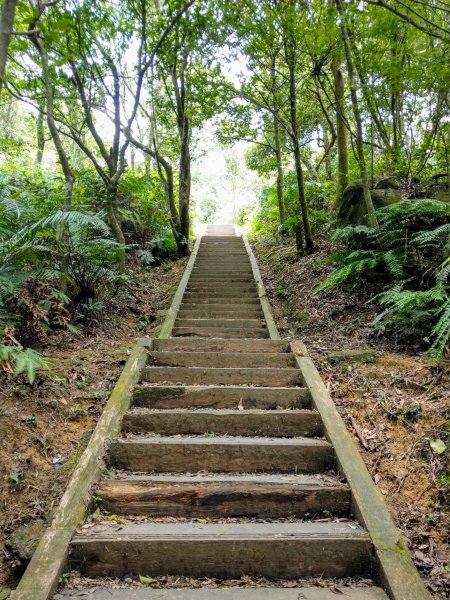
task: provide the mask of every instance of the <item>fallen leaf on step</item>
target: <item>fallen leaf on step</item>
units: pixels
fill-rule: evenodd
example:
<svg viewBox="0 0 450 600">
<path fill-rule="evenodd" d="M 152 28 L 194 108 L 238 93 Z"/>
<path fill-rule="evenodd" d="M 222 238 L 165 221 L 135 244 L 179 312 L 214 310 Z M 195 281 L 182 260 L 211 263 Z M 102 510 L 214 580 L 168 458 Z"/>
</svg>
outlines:
<svg viewBox="0 0 450 600">
<path fill-rule="evenodd" d="M 341 590 L 334 586 L 330 588 L 329 588 L 331 592 L 335 594 L 342 595 L 344 594 Z"/>
<path fill-rule="evenodd" d="M 243 400 L 242 398 L 241 398 L 238 405 L 238 410 L 242 411 L 243 409 L 244 411 Z"/>
</svg>

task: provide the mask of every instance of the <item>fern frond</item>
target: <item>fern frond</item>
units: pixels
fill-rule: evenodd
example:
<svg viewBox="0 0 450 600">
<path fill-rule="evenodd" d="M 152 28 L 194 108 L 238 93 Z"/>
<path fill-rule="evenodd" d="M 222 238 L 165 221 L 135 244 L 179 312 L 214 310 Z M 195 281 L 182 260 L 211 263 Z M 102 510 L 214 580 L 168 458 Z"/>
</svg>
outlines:
<svg viewBox="0 0 450 600">
<path fill-rule="evenodd" d="M 431 332 L 431 335 L 434 340 L 430 350 L 431 353 L 438 357 L 442 356 L 445 350 L 446 346 L 450 339 L 450 297 L 441 308 L 439 320 L 433 328 Z"/>
</svg>

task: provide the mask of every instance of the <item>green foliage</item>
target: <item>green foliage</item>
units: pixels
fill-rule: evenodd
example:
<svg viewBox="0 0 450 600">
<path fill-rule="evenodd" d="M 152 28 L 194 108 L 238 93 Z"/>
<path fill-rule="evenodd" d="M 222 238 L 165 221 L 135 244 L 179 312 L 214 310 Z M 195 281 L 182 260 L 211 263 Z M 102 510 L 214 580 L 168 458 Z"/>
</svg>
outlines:
<svg viewBox="0 0 450 600">
<path fill-rule="evenodd" d="M 15 376 L 20 376 L 23 372 L 31 385 L 34 382 L 37 369 L 48 368 L 48 362 L 42 355 L 31 349 L 24 350 L 21 346 L 9 346 L 0 344 L 0 366 L 9 371 Z"/>
<path fill-rule="evenodd" d="M 393 330 L 410 336 L 420 331 L 429 333 L 430 352 L 437 356 L 443 355 L 450 336 L 450 204 L 434 200 L 426 199 L 421 200 L 406 200 L 377 210 L 381 230 L 363 226 L 346 227 L 335 232 L 334 238 L 344 249 L 327 260 L 339 265 L 316 291 L 334 287 L 350 280 L 376 272 L 389 286 L 375 298 L 383 309 L 372 324 L 380 331 Z"/>
</svg>

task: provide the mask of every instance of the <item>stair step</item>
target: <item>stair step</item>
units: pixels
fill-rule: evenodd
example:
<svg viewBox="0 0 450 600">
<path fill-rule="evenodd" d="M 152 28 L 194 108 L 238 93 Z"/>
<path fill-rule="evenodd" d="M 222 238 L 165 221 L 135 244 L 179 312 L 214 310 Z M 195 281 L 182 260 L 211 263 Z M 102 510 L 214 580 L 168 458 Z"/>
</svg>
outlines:
<svg viewBox="0 0 450 600">
<path fill-rule="evenodd" d="M 202 295 L 198 295 L 186 292 L 183 298 L 182 307 L 197 306 L 209 305 L 214 306 L 234 306 L 237 304 L 242 307 L 246 306 L 253 307 L 260 307 L 261 303 L 255 291 L 255 296 L 246 296 L 244 297 L 234 296 Z"/>
<path fill-rule="evenodd" d="M 64 590 L 56 594 L 54 600 L 62 600 L 81 596 L 87 600 L 124 600 L 125 596 L 127 600 L 334 600 L 336 593 L 331 592 L 329 588 L 315 587 L 292 587 L 288 588 L 274 587 L 241 588 L 237 587 L 223 588 L 207 588 L 197 589 L 187 588 L 171 589 L 131 588 L 123 589 L 93 587 L 91 583 L 85 589 L 77 586 L 77 590 Z M 349 587 L 347 581 L 344 587 L 337 584 L 338 589 L 342 589 L 344 599 L 349 600 L 388 600 L 387 596 L 380 588 L 372 587 Z"/>
<path fill-rule="evenodd" d="M 220 281 L 216 282 L 209 281 L 189 281 L 187 288 L 190 291 L 197 291 L 203 293 L 210 293 L 212 292 L 218 295 L 226 294 L 239 296 L 241 292 L 254 292 L 256 289 L 256 283 L 251 281 L 247 282 L 234 281 L 234 282 L 227 281 L 229 282 Z"/>
<path fill-rule="evenodd" d="M 371 571 L 372 549 L 369 535 L 355 523 L 328 523 L 291 522 L 287 523 L 258 523 L 210 524 L 170 523 L 106 525 L 96 525 L 75 536 L 71 543 L 71 568 L 80 570 L 82 575 L 93 577 L 121 577 L 129 573 L 140 574 L 144 573 L 148 576 L 173 575 L 216 578 L 240 578 L 243 574 L 254 575 L 264 574 L 266 578 L 331 577 L 366 576 Z"/>
<path fill-rule="evenodd" d="M 306 437 L 320 437 L 323 433 L 322 423 L 318 412 L 307 410 L 295 411 L 291 410 L 263 411 L 255 409 L 240 410 L 232 409 L 211 410 L 205 409 L 200 410 L 184 409 L 180 408 L 159 410 L 142 408 L 133 408 L 125 414 L 122 423 L 122 429 L 136 433 L 154 432 L 165 436 L 178 435 L 191 435 L 211 433 L 222 435 L 247 436 Z"/>
<path fill-rule="evenodd" d="M 221 302 L 223 298 L 226 302 L 230 298 L 239 301 L 240 298 L 248 298 L 260 302 L 255 286 L 253 285 L 247 290 L 243 289 L 237 290 L 226 288 L 222 290 L 209 289 L 207 290 L 203 288 L 195 288 L 191 289 L 188 287 L 183 297 L 183 299 L 194 297 L 203 298 L 201 297 L 213 298 L 216 303 L 218 298 Z"/>
<path fill-rule="evenodd" d="M 347 516 L 350 511 L 351 499 L 349 487 L 330 477 L 295 475 L 290 476 L 272 475 L 219 475 L 212 476 L 176 476 L 172 475 L 152 476 L 132 476 L 119 479 L 107 479 L 100 482 L 96 495 L 100 497 L 102 510 L 119 515 L 143 515 L 156 517 L 169 515 L 173 517 L 193 518 L 198 517 L 250 517 L 280 519 L 289 517 L 302 518 L 316 518 L 324 515 Z"/>
<path fill-rule="evenodd" d="M 281 340 L 245 340 L 247 339 L 235 340 L 214 339 L 208 338 L 204 339 L 200 338 L 186 339 L 166 338 L 168 339 L 154 339 L 153 346 L 156 351 L 176 351 L 199 352 L 230 352 L 234 353 L 239 352 L 245 353 L 249 352 L 256 353 L 285 353 L 290 352 L 290 347 L 288 342 Z"/>
<path fill-rule="evenodd" d="M 200 273 L 205 273 L 213 275 L 222 275 L 226 274 L 233 275 L 237 275 L 246 274 L 253 275 L 253 271 L 249 262 L 245 263 L 237 263 L 237 261 L 231 261 L 228 265 L 213 263 L 214 262 L 208 263 L 204 261 L 197 261 L 192 271 L 192 275 Z"/>
<path fill-rule="evenodd" d="M 175 337 L 200 337 L 223 338 L 223 339 L 230 338 L 268 338 L 269 334 L 266 328 L 255 328 L 251 329 L 247 328 L 237 328 L 205 327 L 183 327 L 175 326 L 172 331 L 172 335 Z"/>
<path fill-rule="evenodd" d="M 311 407 L 311 394 L 308 388 L 242 387 L 196 386 L 143 386 L 134 387 L 133 398 L 134 406 L 157 408 L 209 408 L 226 409 L 232 408 L 237 409 L 239 404 L 246 409 L 256 408 L 270 410 L 275 410 L 279 407 L 299 409 Z M 166 342 L 169 340 L 159 340 L 159 342 Z"/>
<path fill-rule="evenodd" d="M 256 319 L 260 321 L 264 319 L 264 314 L 261 307 L 257 307 L 251 310 L 244 310 L 234 309 L 230 310 L 218 309 L 211 309 L 207 307 L 199 310 L 199 308 L 192 310 L 184 305 L 178 314 L 178 319 L 188 319 L 192 320 L 207 319 L 226 319 L 230 318 L 237 319 L 244 319 L 248 318 L 252 319 Z"/>
<path fill-rule="evenodd" d="M 243 284 L 247 284 L 255 286 L 255 283 L 252 275 L 236 275 L 230 276 L 193 274 L 188 281 L 190 286 L 213 286 L 217 287 L 220 286 L 227 287 L 234 285 L 237 287 Z"/>
<path fill-rule="evenodd" d="M 302 375 L 300 369 L 288 368 L 281 369 L 259 368 L 215 368 L 193 367 L 159 367 L 145 367 L 142 371 L 142 380 L 153 383 L 161 382 L 194 385 L 240 385 L 263 386 L 274 386 L 279 387 L 300 385 L 302 381 Z"/>
<path fill-rule="evenodd" d="M 218 327 L 225 328 L 229 327 L 234 328 L 255 328 L 261 325 L 263 320 L 261 319 L 235 319 L 231 318 L 219 319 L 182 319 L 178 318 L 176 321 L 176 327 Z"/>
<path fill-rule="evenodd" d="M 198 310 L 202 311 L 206 310 L 211 311 L 220 311 L 230 313 L 247 311 L 245 312 L 252 313 L 256 311 L 261 312 L 262 309 L 259 301 L 255 301 L 255 305 L 247 304 L 243 304 L 237 301 L 235 302 L 223 302 L 216 301 L 206 305 L 203 303 L 197 303 L 191 300 L 187 302 L 183 300 L 181 311 L 187 310 L 192 311 Z"/>
<path fill-rule="evenodd" d="M 249 473 L 262 472 L 317 473 L 322 472 L 333 466 L 334 456 L 332 448 L 327 441 L 311 438 L 272 438 L 226 437 L 190 437 L 183 438 L 161 437 L 155 438 L 136 437 L 132 438 L 113 440 L 110 446 L 109 458 L 112 466 L 136 472 L 173 472 L 179 473 L 204 471 L 215 472 L 244 472 Z"/>
<path fill-rule="evenodd" d="M 205 352 L 197 351 L 193 352 L 185 351 L 153 351 L 149 353 L 148 364 L 160 366 L 199 367 L 253 368 L 257 367 L 278 368 L 294 367 L 294 358 L 292 354 L 284 353 L 258 353 L 236 352 Z"/>
</svg>

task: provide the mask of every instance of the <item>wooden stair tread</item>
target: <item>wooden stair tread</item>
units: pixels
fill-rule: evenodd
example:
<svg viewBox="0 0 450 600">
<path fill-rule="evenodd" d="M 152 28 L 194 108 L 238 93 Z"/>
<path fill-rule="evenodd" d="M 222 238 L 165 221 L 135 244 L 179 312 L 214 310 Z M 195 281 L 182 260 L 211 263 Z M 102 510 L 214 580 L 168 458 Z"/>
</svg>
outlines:
<svg viewBox="0 0 450 600">
<path fill-rule="evenodd" d="M 133 404 L 135 405 L 158 408 L 185 408 L 192 407 L 237 408 L 240 403 L 245 408 L 262 408 L 270 410 L 278 410 L 278 407 L 284 407 L 311 408 L 311 395 L 309 389 L 301 387 L 289 388 L 280 387 L 218 386 L 204 386 L 186 385 L 182 386 L 149 384 L 144 382 L 140 386 L 135 386 L 133 394 Z"/>
<path fill-rule="evenodd" d="M 162 436 L 150 437 L 140 435 L 125 439 L 117 439 L 110 442 L 109 459 L 112 466 L 137 472 L 254 472 L 313 473 L 324 472 L 334 465 L 334 453 L 327 441 L 315 438 L 261 438 L 237 436 L 229 437 L 224 436 L 208 437 L 201 435 L 196 437 L 188 436 L 182 438 Z"/>
<path fill-rule="evenodd" d="M 269 336 L 267 329 L 262 327 L 258 328 L 230 328 L 212 327 L 183 327 L 175 326 L 172 331 L 174 337 L 183 336 L 192 336 L 222 338 L 224 339 L 231 338 L 268 338 Z"/>
<path fill-rule="evenodd" d="M 194 351 L 185 350 L 183 351 L 172 351 L 153 351 L 149 352 L 149 365 L 163 366 L 202 367 L 207 366 L 215 368 L 246 368 L 263 367 L 274 368 L 294 366 L 294 359 L 293 355 L 286 353 L 234 352 Z"/>
<path fill-rule="evenodd" d="M 123 600 L 126 594 L 126 600 L 335 600 L 338 596 L 330 590 L 329 586 L 325 588 L 308 586 L 284 588 L 271 587 L 243 588 L 238 587 L 224 588 L 207 588 L 196 589 L 182 588 L 178 589 L 124 588 L 120 589 L 112 588 L 96 588 L 91 584 L 86 584 L 86 587 L 76 590 L 64 590 L 55 595 L 54 600 L 63 600 L 67 598 L 81 597 L 87 600 Z M 342 586 L 337 583 L 338 589 L 342 590 L 344 599 L 353 600 L 389 600 L 384 591 L 377 587 L 356 587 Z"/>
<path fill-rule="evenodd" d="M 125 475 L 119 478 L 102 480 L 96 492 L 102 500 L 102 509 L 114 514 L 125 515 L 146 515 L 157 517 L 169 515 L 183 518 L 202 517 L 216 518 L 227 517 L 252 517 L 274 519 L 280 519 L 289 517 L 302 518 L 312 518 L 325 515 L 348 516 L 350 512 L 351 498 L 349 488 L 334 478 L 298 476 L 288 477 L 277 474 L 271 477 L 267 475 L 253 476 L 242 474 L 228 476 L 220 473 L 213 476 L 198 476 L 174 475 L 138 477 Z"/>
<path fill-rule="evenodd" d="M 246 352 L 261 353 L 265 352 L 272 353 L 287 353 L 290 351 L 288 342 L 280 340 L 273 340 L 269 339 L 263 340 L 250 340 L 242 339 L 238 341 L 209 338 L 201 338 L 185 339 L 181 340 L 173 338 L 159 339 L 154 340 L 154 349 L 158 351 L 175 351 L 179 349 L 181 351 L 207 351 Z"/>
<path fill-rule="evenodd" d="M 372 545 L 368 533 L 355 523 L 324 522 L 218 523 L 192 523 L 183 521 L 174 523 L 99 524 L 81 531 L 71 542 L 71 567 L 79 569 L 82 575 L 95 576 L 122 576 L 127 573 L 145 573 L 150 576 L 165 575 L 186 575 L 197 577 L 235 578 L 247 574 L 264 574 L 267 578 L 304 577 L 310 576 L 331 577 L 368 575 L 371 571 L 372 555 Z"/>
<path fill-rule="evenodd" d="M 290 368 L 271 368 L 207 367 L 193 367 L 147 366 L 141 372 L 142 381 L 154 382 L 169 382 L 195 384 L 212 384 L 223 385 L 234 384 L 262 386 L 272 385 L 280 387 L 302 385 L 302 375 L 300 369 Z"/>
<path fill-rule="evenodd" d="M 201 523 L 180 521 L 167 523 L 148 523 L 96 524 L 77 533 L 72 540 L 72 545 L 91 539 L 101 540 L 138 539 L 153 539 L 157 538 L 184 539 L 241 539 L 253 540 L 264 539 L 270 540 L 277 539 L 305 539 L 326 540 L 330 538 L 349 539 L 363 539 L 371 541 L 365 529 L 355 522 L 351 521 L 342 522 L 338 521 L 320 522 L 299 521 L 259 523 L 229 523 L 225 522 L 217 523 Z"/>
<path fill-rule="evenodd" d="M 189 437 L 189 436 L 180 438 L 168 436 L 148 437 L 140 436 L 137 436 L 125 439 L 118 438 L 111 443 L 114 444 L 122 444 L 126 445 L 141 444 L 161 446 L 163 444 L 176 446 L 180 445 L 207 446 L 256 446 L 261 448 L 274 446 L 279 447 L 293 446 L 300 448 L 316 446 L 317 447 L 331 448 L 329 442 L 323 439 L 298 437 L 294 438 L 258 437 L 230 436 L 204 437 L 206 436 Z"/>
<path fill-rule="evenodd" d="M 283 485 L 291 487 L 299 487 L 330 488 L 341 487 L 348 489 L 347 485 L 341 482 L 337 476 L 333 475 L 318 474 L 312 475 L 299 474 L 261 473 L 256 474 L 250 473 L 228 473 L 194 474 L 188 475 L 184 473 L 178 474 L 170 474 L 164 473 L 160 474 L 144 475 L 129 474 L 121 472 L 116 472 L 100 481 L 100 486 L 117 484 L 122 485 L 130 484 L 143 485 L 153 484 L 156 485 L 167 483 L 223 483 L 253 485 Z"/>
<path fill-rule="evenodd" d="M 301 436 L 310 437 L 321 436 L 323 432 L 322 423 L 317 412 L 310 410 L 284 410 L 270 411 L 258 409 L 219 409 L 213 410 L 205 408 L 195 410 L 187 408 L 158 409 L 138 408 L 130 409 L 124 416 L 121 429 L 132 431 L 136 433 L 150 431 L 166 435 L 210 433 L 249 436 L 267 436 L 288 437 Z"/>
</svg>

